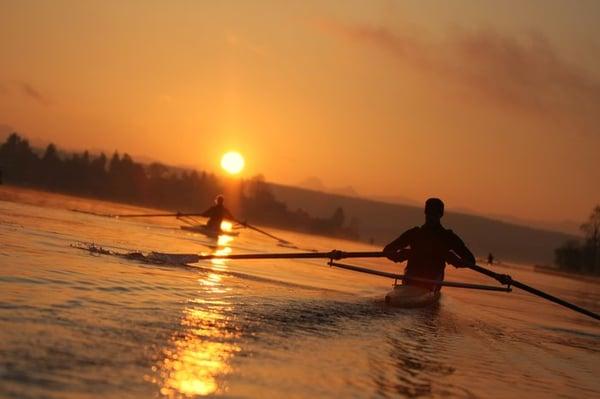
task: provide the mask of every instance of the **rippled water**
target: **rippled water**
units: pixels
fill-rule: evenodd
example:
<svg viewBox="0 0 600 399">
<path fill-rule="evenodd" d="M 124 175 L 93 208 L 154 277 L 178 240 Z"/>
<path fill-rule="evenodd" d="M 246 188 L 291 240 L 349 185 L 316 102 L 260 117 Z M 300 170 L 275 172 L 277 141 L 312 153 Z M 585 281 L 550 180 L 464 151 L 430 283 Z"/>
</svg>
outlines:
<svg viewBox="0 0 600 399">
<path fill-rule="evenodd" d="M 422 309 L 394 309 L 385 307 L 382 300 L 392 281 L 329 268 L 323 262 L 282 260 L 201 262 L 190 266 L 154 265 L 107 255 L 97 255 L 71 246 L 80 242 L 92 242 L 107 249 L 191 253 L 220 251 L 233 253 L 291 251 L 254 232 L 245 229 L 239 237 L 216 241 L 180 230 L 174 220 L 119 220 L 72 212 L 70 208 L 109 213 L 145 211 L 119 205 L 0 187 L 0 396 L 24 398 L 45 397 L 192 397 L 208 395 L 235 397 L 534 397 L 600 397 L 600 323 L 521 292 L 499 293 L 445 288 L 440 305 Z M 599 312 L 600 308 L 600 285 L 532 272 L 525 267 L 498 269 L 516 278 Z M 374 250 L 368 245 L 275 231 L 304 250 Z M 448 268 L 448 280 L 493 284 L 473 272 Z M 354 263 L 389 271 L 397 267 L 380 259 Z"/>
</svg>

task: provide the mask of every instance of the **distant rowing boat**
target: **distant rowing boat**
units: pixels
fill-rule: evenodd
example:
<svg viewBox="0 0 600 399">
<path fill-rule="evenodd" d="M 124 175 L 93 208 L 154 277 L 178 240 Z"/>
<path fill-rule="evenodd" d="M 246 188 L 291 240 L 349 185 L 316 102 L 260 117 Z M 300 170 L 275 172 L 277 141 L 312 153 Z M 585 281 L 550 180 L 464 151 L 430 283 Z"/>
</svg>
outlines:
<svg viewBox="0 0 600 399">
<path fill-rule="evenodd" d="M 217 231 L 210 229 L 203 225 L 196 219 L 193 217 L 202 216 L 204 215 L 200 213 L 181 213 L 183 212 L 169 213 L 139 214 L 105 214 L 76 209 L 71 209 L 71 211 L 80 213 L 89 214 L 96 216 L 115 218 L 143 218 L 166 217 L 174 217 L 187 224 L 187 226 L 181 226 L 181 229 L 202 234 L 212 238 L 216 238 L 221 235 L 238 236 L 239 232 L 221 230 Z M 231 221 L 236 223 L 236 229 L 241 227 L 250 229 L 276 240 L 281 244 L 287 246 L 293 245 L 292 243 L 282 238 L 276 236 L 268 232 L 248 223 L 249 222 L 232 219 Z"/>
<path fill-rule="evenodd" d="M 183 230 L 202 234 L 208 237 L 217 238 L 222 235 L 234 236 L 238 236 L 240 232 L 234 231 L 215 230 L 206 227 L 206 225 L 184 225 L 179 227 Z"/>
</svg>

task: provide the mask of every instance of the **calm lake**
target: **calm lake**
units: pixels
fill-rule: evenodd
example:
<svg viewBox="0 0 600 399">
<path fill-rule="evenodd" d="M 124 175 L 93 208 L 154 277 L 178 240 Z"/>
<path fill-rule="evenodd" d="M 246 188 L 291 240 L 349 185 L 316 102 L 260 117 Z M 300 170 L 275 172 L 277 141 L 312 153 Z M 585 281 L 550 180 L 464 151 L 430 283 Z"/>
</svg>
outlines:
<svg viewBox="0 0 600 399">
<path fill-rule="evenodd" d="M 176 219 L 115 219 L 70 211 L 76 209 L 100 213 L 149 212 L 139 208 L 0 186 L 0 396 L 10 398 L 123 398 L 224 396 L 237 398 L 354 397 L 600 397 L 600 323 L 518 290 L 508 293 L 445 288 L 439 305 L 421 309 L 395 309 L 384 306 L 383 299 L 393 280 L 329 268 L 324 261 L 288 260 L 206 261 L 188 265 L 159 265 L 81 250 L 76 246 L 92 243 L 105 249 L 122 252 L 221 253 L 282 252 L 314 250 L 372 251 L 381 249 L 364 244 L 267 229 L 295 244 L 296 248 L 283 247 L 264 235 L 244 228 L 238 237 L 222 237 L 218 241 L 180 229 Z M 600 311 L 600 284 L 533 272 L 527 265 L 496 266 L 495 270 L 590 309 Z M 496 283 L 472 271 L 447 267 L 447 280 L 484 284 Z M 367 259 L 349 263 L 391 272 L 402 272 L 402 266 L 380 259 Z M 398 233 L 410 227 L 398 222 Z"/>
</svg>

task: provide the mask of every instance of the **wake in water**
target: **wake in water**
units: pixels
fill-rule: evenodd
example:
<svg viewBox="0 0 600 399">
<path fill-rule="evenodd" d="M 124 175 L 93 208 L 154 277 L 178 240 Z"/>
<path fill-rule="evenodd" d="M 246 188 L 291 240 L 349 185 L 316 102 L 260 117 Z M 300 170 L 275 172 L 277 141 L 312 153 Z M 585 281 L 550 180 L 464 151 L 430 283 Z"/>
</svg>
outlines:
<svg viewBox="0 0 600 399">
<path fill-rule="evenodd" d="M 171 254 L 156 252 L 145 253 L 138 251 L 122 252 L 105 248 L 93 243 L 79 242 L 81 243 L 71 244 L 71 247 L 87 251 L 92 254 L 116 256 L 117 257 L 149 264 L 162 265 L 172 265 L 189 266 L 190 263 L 194 263 L 198 260 L 194 255 L 180 254 Z"/>
<path fill-rule="evenodd" d="M 151 251 L 146 253 L 141 251 L 123 249 L 119 250 L 108 249 L 94 243 L 86 242 L 78 242 L 70 245 L 73 248 L 82 250 L 94 255 L 107 255 L 149 265 L 166 266 L 175 266 L 182 267 L 204 272 L 236 277 L 247 280 L 292 288 L 314 291 L 335 293 L 348 295 L 346 292 L 331 288 L 316 287 L 311 285 L 280 280 L 273 277 L 263 277 L 248 273 L 234 271 L 218 268 L 204 267 L 197 263 L 197 256 L 192 254 L 171 254 Z"/>
</svg>

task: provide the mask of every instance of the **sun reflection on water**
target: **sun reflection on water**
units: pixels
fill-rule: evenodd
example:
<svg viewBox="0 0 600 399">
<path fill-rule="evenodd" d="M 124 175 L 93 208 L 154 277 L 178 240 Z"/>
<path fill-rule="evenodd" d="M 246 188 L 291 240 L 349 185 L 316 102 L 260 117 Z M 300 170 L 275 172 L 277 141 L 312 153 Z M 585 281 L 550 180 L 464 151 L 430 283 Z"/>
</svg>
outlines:
<svg viewBox="0 0 600 399">
<path fill-rule="evenodd" d="M 220 227 L 222 231 L 227 232 L 231 232 L 233 228 L 234 224 L 230 222 L 225 220 L 223 222 L 222 220 Z"/>
<path fill-rule="evenodd" d="M 211 266 L 213 270 L 222 271 L 227 269 L 226 265 L 228 260 L 226 259 L 211 259 Z M 226 246 L 218 249 L 214 251 L 214 254 L 219 256 L 231 254 L 231 248 Z M 219 236 L 219 245 L 223 245 L 221 243 L 222 238 L 225 242 L 228 236 Z"/>
<path fill-rule="evenodd" d="M 180 323 L 181 329 L 172 336 L 169 348 L 163 351 L 163 359 L 153 370 L 159 377 L 151 379 L 161 386 L 160 395 L 170 398 L 201 396 L 225 392 L 224 377 L 231 372 L 231 359 L 241 349 L 235 342 L 240 335 L 231 321 L 232 304 L 220 296 L 232 289 L 223 285 L 223 276 L 217 272 L 227 268 L 225 260 L 213 260 L 211 266 L 214 271 L 199 279 L 200 288 L 199 297 L 189 301 Z M 231 248 L 226 247 L 215 251 L 215 254 L 226 254 L 231 252 Z"/>
<path fill-rule="evenodd" d="M 217 241 L 217 246 L 220 247 L 224 247 L 221 249 L 226 249 L 230 250 L 227 253 L 231 252 L 231 248 L 227 247 L 226 246 L 234 240 L 234 237 L 229 235 L 219 235 Z"/>
<path fill-rule="evenodd" d="M 164 351 L 165 358 L 160 366 L 160 374 L 162 382 L 161 394 L 170 398 L 185 396 L 205 395 L 222 392 L 223 388 L 219 383 L 219 379 L 231 371 L 230 361 L 234 354 L 240 350 L 239 346 L 231 341 L 239 335 L 235 332 L 228 331 L 228 318 L 219 312 L 223 310 L 220 306 L 213 306 L 207 311 L 190 308 L 186 309 L 186 315 L 181 323 L 184 328 L 184 333 L 176 335 L 172 341 L 173 348 Z"/>
</svg>

